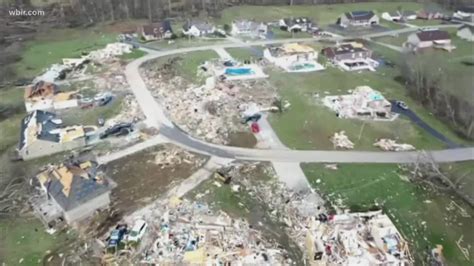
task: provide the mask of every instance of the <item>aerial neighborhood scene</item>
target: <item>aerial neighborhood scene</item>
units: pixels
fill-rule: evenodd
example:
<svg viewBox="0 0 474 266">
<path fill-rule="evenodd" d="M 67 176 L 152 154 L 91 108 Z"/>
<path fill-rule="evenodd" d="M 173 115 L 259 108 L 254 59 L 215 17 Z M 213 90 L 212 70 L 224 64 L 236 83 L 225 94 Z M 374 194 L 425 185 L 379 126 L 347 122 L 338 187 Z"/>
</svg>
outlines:
<svg viewBox="0 0 474 266">
<path fill-rule="evenodd" d="M 474 2 L 467 0 L 421 0 L 411 1 L 317 0 L 281 1 L 229 0 L 0 0 L 0 245 L 0 265 L 351 265 L 474 265 Z"/>
</svg>

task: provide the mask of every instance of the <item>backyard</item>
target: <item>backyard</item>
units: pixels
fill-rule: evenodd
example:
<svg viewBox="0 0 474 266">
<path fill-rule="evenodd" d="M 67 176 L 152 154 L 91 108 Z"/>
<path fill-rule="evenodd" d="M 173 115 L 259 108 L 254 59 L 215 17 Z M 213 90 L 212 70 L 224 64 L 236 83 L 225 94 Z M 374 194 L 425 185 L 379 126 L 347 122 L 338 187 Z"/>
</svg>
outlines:
<svg viewBox="0 0 474 266">
<path fill-rule="evenodd" d="M 392 219 L 400 231 L 411 244 L 416 261 L 415 265 L 422 265 L 425 261 L 427 253 L 438 244 L 443 245 L 443 253 L 449 265 L 470 265 L 471 255 L 467 259 L 455 242 L 462 238 L 461 247 L 467 248 L 468 252 L 472 255 L 472 244 L 474 240 L 472 232 L 472 217 L 474 213 L 470 207 L 455 197 L 450 197 L 413 184 L 407 181 L 406 173 L 402 172 L 397 165 L 371 164 L 360 165 L 352 164 L 339 165 L 337 170 L 328 169 L 318 164 L 304 164 L 303 169 L 310 183 L 327 199 L 333 204 L 348 207 L 355 211 L 363 211 L 374 208 L 382 208 Z"/>
</svg>

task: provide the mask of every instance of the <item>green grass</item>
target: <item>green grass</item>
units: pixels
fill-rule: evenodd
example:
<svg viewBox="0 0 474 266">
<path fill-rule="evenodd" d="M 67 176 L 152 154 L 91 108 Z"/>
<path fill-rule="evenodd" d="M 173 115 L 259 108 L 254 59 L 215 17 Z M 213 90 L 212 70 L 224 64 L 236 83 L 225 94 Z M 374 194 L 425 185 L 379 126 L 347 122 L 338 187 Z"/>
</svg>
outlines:
<svg viewBox="0 0 474 266">
<path fill-rule="evenodd" d="M 257 60 L 263 58 L 263 47 L 246 47 L 244 48 L 226 48 L 225 50 L 235 59 L 240 61 L 249 60 Z"/>
<path fill-rule="evenodd" d="M 376 41 L 393 45 L 398 46 L 402 46 L 404 42 L 406 42 L 409 35 L 413 33 L 412 32 L 410 33 L 399 34 L 396 36 L 387 36 L 376 38 L 373 40 Z"/>
<path fill-rule="evenodd" d="M 97 125 L 98 119 L 102 118 L 106 120 L 113 117 L 117 115 L 121 112 L 122 108 L 122 97 L 115 97 L 112 102 L 104 106 L 100 106 L 94 107 L 87 109 L 82 109 L 78 111 L 78 109 L 72 109 L 62 112 L 61 118 L 66 125 Z"/>
<path fill-rule="evenodd" d="M 153 48 L 165 50 L 169 50 L 181 48 L 194 47 L 211 45 L 229 43 L 228 41 L 223 38 L 194 38 L 180 37 L 170 42 L 167 40 L 161 40 L 149 42 L 144 45 Z"/>
<path fill-rule="evenodd" d="M 404 95 L 404 89 L 395 81 L 390 73 L 392 69 L 380 70 L 374 73 L 370 72 L 354 73 L 346 72 L 333 68 L 328 68 L 322 72 L 312 73 L 270 73 L 270 80 L 279 89 L 280 95 L 291 103 L 290 110 L 280 115 L 273 115 L 270 120 L 273 127 L 282 141 L 291 148 L 302 149 L 332 149 L 332 144 L 329 139 L 336 131 L 344 130 L 348 136 L 355 144 L 355 149 L 374 149 L 373 144 L 377 138 L 386 138 L 397 139 L 401 142 L 409 143 L 418 148 L 443 148 L 443 144 L 434 139 L 409 121 L 401 118 L 391 122 L 362 121 L 354 119 L 338 119 L 334 113 L 319 102 L 324 97 L 326 91 L 329 95 L 346 94 L 348 89 L 353 89 L 357 86 L 366 85 L 380 91 L 387 99 L 399 99 L 406 100 L 410 106 L 415 104 Z M 319 99 L 313 96 L 319 94 Z"/>
<path fill-rule="evenodd" d="M 442 24 L 442 20 L 431 20 L 418 19 L 410 21 L 409 21 L 406 23 L 418 26 L 433 26 L 440 25 Z"/>
<path fill-rule="evenodd" d="M 363 3 L 328 5 L 306 5 L 284 6 L 237 6 L 228 8 L 223 10 L 221 18 L 219 22 L 223 24 L 225 23 L 229 24 L 236 19 L 253 19 L 257 21 L 267 22 L 274 21 L 287 17 L 291 17 L 304 16 L 312 18 L 317 24 L 321 25 L 334 24 L 339 16 L 343 13 L 348 11 L 363 10 L 372 10 L 381 13 L 387 11 L 395 11 L 400 5 L 407 10 L 418 10 L 423 6 L 419 3 L 407 2 L 388 2 Z"/>
<path fill-rule="evenodd" d="M 131 60 L 139 58 L 145 55 L 147 53 L 143 51 L 138 49 L 133 49 L 131 53 L 126 53 L 121 55 L 120 58 L 126 61 L 131 61 Z"/>
<path fill-rule="evenodd" d="M 26 114 L 24 107 L 23 94 L 24 96 L 24 89 L 19 87 L 14 88 L 5 88 L 0 91 L 0 110 L 6 110 L 1 114 L 0 125 L 0 154 L 6 150 L 17 143 L 19 137 L 19 133 L 21 120 Z"/>
<path fill-rule="evenodd" d="M 35 218 L 16 218 L 12 219 L 2 218 L 0 221 L 0 263 L 5 263 L 5 265 L 37 265 L 42 264 L 41 262 L 44 256 L 47 255 L 47 251 L 53 252 L 56 249 L 60 248 L 64 242 L 66 237 L 64 233 L 57 233 L 53 235 L 50 235 L 46 233 L 43 225 Z M 23 259 L 22 263 L 20 264 L 20 259 Z"/>
<path fill-rule="evenodd" d="M 405 238 L 411 242 L 417 261 L 416 265 L 420 265 L 425 257 L 423 253 L 428 248 L 434 248 L 436 244 L 442 244 L 444 248 L 444 255 L 448 261 L 448 265 L 470 265 L 456 246 L 455 242 L 464 234 L 464 248 L 471 244 L 470 251 L 472 255 L 472 246 L 474 239 L 472 232 L 472 218 L 462 218 L 457 211 L 449 211 L 445 209 L 451 201 L 450 197 L 430 192 L 400 178 L 398 168 L 394 165 L 373 164 L 355 165 L 340 165 L 337 171 L 326 169 L 322 165 L 314 164 L 304 164 L 303 169 L 311 184 L 325 196 L 332 203 L 341 200 L 347 206 L 355 210 L 366 210 L 372 207 L 377 203 L 392 219 Z M 472 217 L 474 213 L 471 208 L 456 200 Z M 315 181 L 319 179 L 319 184 Z"/>
<path fill-rule="evenodd" d="M 89 28 L 80 30 L 74 29 L 56 29 L 44 34 L 36 39 L 27 43 L 21 60 L 16 65 L 16 71 L 18 76 L 29 77 L 33 77 L 39 74 L 53 63 L 61 63 L 61 58 L 79 57 L 82 52 L 87 52 L 104 47 L 108 43 L 115 41 L 116 35 L 101 31 L 100 28 Z"/>
</svg>

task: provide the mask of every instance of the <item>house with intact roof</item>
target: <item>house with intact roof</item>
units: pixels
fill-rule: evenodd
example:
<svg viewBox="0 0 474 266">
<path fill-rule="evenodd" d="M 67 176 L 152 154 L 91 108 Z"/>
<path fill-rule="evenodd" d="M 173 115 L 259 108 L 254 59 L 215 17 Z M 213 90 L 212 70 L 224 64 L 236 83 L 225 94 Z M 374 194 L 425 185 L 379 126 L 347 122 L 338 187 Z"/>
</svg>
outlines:
<svg viewBox="0 0 474 266">
<path fill-rule="evenodd" d="M 428 30 L 420 31 L 413 33 L 408 36 L 407 41 L 404 45 L 409 48 L 415 50 L 433 47 L 434 48 L 445 49 L 443 50 L 451 51 L 456 48 L 451 43 L 451 39 L 449 33 L 445 31 L 437 30 Z"/>
<path fill-rule="evenodd" d="M 210 22 L 198 20 L 187 20 L 183 26 L 183 27 L 182 31 L 184 35 L 189 36 L 196 37 L 200 37 L 213 34 L 216 30 L 216 27 L 212 24 Z"/>
<path fill-rule="evenodd" d="M 327 47 L 322 50 L 322 54 L 332 63 L 342 69 L 348 71 L 368 70 L 375 71 L 375 69 L 379 64 L 378 62 L 372 59 L 372 51 L 364 46 L 363 44 L 356 42 L 350 42 L 348 43 L 344 43 L 331 47 Z"/>
<path fill-rule="evenodd" d="M 462 39 L 469 41 L 474 41 L 474 26 L 468 25 L 463 25 L 465 26 L 460 27 L 457 32 L 457 36 Z"/>
<path fill-rule="evenodd" d="M 379 24 L 379 17 L 372 11 L 354 11 L 350 12 L 343 13 L 338 19 L 336 23 L 342 27 L 355 26 L 369 26 Z"/>
<path fill-rule="evenodd" d="M 51 165 L 37 174 L 36 179 L 39 186 L 46 196 L 48 203 L 52 203 L 53 207 L 48 210 L 55 209 L 54 213 L 58 216 L 62 216 L 68 224 L 79 221 L 90 216 L 97 210 L 107 208 L 110 202 L 110 193 L 113 187 L 113 183 L 106 177 L 104 173 L 98 170 L 98 164 L 94 161 L 88 160 L 86 161 L 74 161 L 56 165 Z M 46 222 L 50 222 L 51 219 L 58 218 L 53 216 L 47 218 Z M 42 216 L 47 216 L 47 213 L 41 213 Z M 37 211 L 39 205 L 34 206 Z"/>
<path fill-rule="evenodd" d="M 164 20 L 164 21 L 148 24 L 140 26 L 138 29 L 139 36 L 142 38 L 146 41 L 165 39 L 171 38 L 173 31 L 171 26 L 171 22 L 168 20 Z"/>
<path fill-rule="evenodd" d="M 62 121 L 53 113 L 41 110 L 35 110 L 27 115 L 22 121 L 21 124 L 20 141 L 17 150 L 18 154 L 22 159 L 26 160 L 52 154 L 74 149 L 86 146 L 88 139 L 96 134 L 98 128 L 94 126 L 63 126 Z"/>
</svg>

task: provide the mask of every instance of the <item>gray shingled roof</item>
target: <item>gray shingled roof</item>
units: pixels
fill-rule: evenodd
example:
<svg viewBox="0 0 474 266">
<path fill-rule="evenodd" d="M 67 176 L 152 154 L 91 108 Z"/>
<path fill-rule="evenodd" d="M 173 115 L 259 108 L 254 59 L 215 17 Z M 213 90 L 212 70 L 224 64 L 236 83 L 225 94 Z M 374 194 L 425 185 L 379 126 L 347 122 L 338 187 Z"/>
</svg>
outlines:
<svg viewBox="0 0 474 266">
<path fill-rule="evenodd" d="M 112 188 L 105 178 L 102 179 L 103 183 L 98 183 L 96 179 L 97 173 L 97 163 L 93 162 L 91 167 L 86 171 L 89 178 L 85 178 L 79 175 L 73 175 L 70 191 L 67 197 L 63 192 L 63 186 L 61 182 L 50 173 L 50 180 L 45 185 L 49 194 L 61 207 L 65 211 L 71 210 L 80 205 L 111 190 Z M 71 169 L 79 171 L 84 169 L 79 168 L 79 162 L 75 163 L 70 163 L 65 166 Z"/>
<path fill-rule="evenodd" d="M 51 130 L 59 128 L 61 126 L 58 124 L 53 122 L 54 119 L 56 119 L 56 114 L 49 112 L 40 110 L 36 110 L 23 118 L 21 125 L 20 138 L 19 149 L 21 150 L 26 144 L 26 136 L 27 132 L 26 131 L 32 119 L 36 118 L 36 123 L 41 125 L 41 130 L 36 137 L 39 139 L 46 140 L 55 142 L 59 142 L 60 138 L 59 134 L 54 134 L 50 133 Z"/>
</svg>

